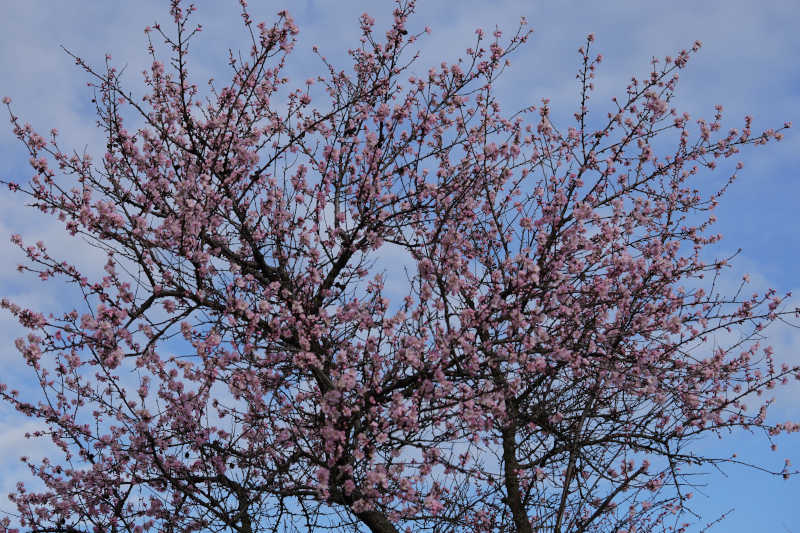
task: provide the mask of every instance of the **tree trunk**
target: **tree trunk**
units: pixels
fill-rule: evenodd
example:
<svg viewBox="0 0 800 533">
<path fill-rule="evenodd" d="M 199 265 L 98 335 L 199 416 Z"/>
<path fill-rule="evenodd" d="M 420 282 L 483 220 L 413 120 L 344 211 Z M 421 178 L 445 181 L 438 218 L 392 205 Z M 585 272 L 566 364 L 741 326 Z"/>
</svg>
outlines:
<svg viewBox="0 0 800 533">
<path fill-rule="evenodd" d="M 515 431 L 513 427 L 504 430 L 502 435 L 503 441 L 503 451 L 504 473 L 507 502 L 508 507 L 511 511 L 517 533 L 534 533 L 522 501 L 517 472 L 519 467 L 516 458 L 515 451 L 516 447 L 515 436 Z"/>
<path fill-rule="evenodd" d="M 356 517 L 364 523 L 369 528 L 372 533 L 399 533 L 392 523 L 387 519 L 385 515 L 377 511 L 364 511 L 359 513 L 355 513 Z"/>
</svg>

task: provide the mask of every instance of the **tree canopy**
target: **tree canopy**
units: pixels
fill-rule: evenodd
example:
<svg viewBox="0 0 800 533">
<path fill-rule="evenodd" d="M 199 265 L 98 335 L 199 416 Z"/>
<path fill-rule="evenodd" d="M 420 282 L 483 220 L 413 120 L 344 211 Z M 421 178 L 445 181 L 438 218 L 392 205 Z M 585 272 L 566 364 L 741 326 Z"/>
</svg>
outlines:
<svg viewBox="0 0 800 533">
<path fill-rule="evenodd" d="M 10 190 L 107 253 L 106 273 L 98 280 L 15 234 L 12 239 L 29 257 L 21 269 L 74 285 L 85 297 L 73 310 L 47 315 L 4 298 L 0 304 L 30 331 L 16 345 L 42 388 L 34 398 L 0 384 L 0 397 L 49 428 L 32 437 L 52 439 L 62 455 L 28 464 L 45 488 L 13 493 L 21 527 L 37 532 L 180 531 L 564 532 L 683 531 L 696 467 L 736 460 L 701 455 L 692 447 L 704 434 L 728 438 L 733 430 L 798 431 L 799 424 L 768 424 L 761 392 L 799 376 L 800 368 L 777 365 L 762 338 L 765 326 L 792 313 L 777 292 L 748 294 L 746 278 L 733 294 L 721 295 L 715 284 L 730 258 L 708 259 L 708 247 L 718 241 L 712 211 L 743 165 L 734 162 L 742 147 L 780 140 L 784 128 L 753 133 L 749 116 L 738 129 L 723 128 L 721 106 L 710 120 L 694 119 L 671 105 L 679 75 L 701 43 L 656 63 L 642 79 L 633 78 L 606 114 L 588 111 L 599 62 L 590 34 L 579 55 L 579 104 L 570 126 L 553 124 L 548 100 L 509 114 L 498 103 L 494 83 L 529 36 L 525 20 L 511 37 L 478 31 L 475 44 L 459 60 L 415 74 L 415 42 L 426 34 L 409 27 L 414 2 L 398 0 L 390 28 L 381 36 L 367 13 L 360 18 L 360 46 L 351 51 L 352 69 L 340 70 L 321 55 L 321 75 L 296 85 L 283 74 L 299 30 L 288 13 L 280 12 L 274 24 L 255 23 L 240 3 L 251 50 L 228 57 L 232 78 L 202 91 L 190 74 L 189 47 L 200 31 L 189 21 L 194 7 L 171 1 L 172 28 L 147 27 L 148 39 L 163 39 L 172 53 L 163 61 L 150 40 L 151 68 L 143 74 L 148 93 L 139 99 L 125 89 L 110 57 L 103 69 L 74 58 L 92 79 L 98 120 L 108 143 L 101 159 L 63 149 L 56 131 L 43 137 L 9 110 L 14 132 L 28 150 L 34 174 L 25 184 L 5 180 Z M 375 261 L 389 252 L 410 262 L 399 299 Z M 717 167 L 733 170 L 709 193 L 696 180 Z"/>
</svg>

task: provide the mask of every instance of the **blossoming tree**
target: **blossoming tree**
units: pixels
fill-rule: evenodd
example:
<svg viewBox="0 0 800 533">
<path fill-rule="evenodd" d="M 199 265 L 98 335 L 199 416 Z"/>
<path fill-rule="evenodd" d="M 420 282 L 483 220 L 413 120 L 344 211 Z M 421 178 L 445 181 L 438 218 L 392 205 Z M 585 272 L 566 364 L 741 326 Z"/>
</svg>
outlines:
<svg viewBox="0 0 800 533">
<path fill-rule="evenodd" d="M 718 240 L 710 213 L 735 174 L 711 194 L 698 191 L 693 181 L 746 146 L 780 139 L 782 131 L 751 132 L 751 120 L 725 133 L 719 106 L 712 121 L 693 120 L 670 105 L 680 72 L 700 43 L 632 81 L 601 120 L 587 110 L 599 57 L 591 55 L 592 35 L 580 51 L 580 103 L 571 126 L 551 123 L 548 101 L 507 116 L 501 109 L 492 85 L 529 34 L 524 23 L 511 38 L 479 32 L 463 58 L 414 76 L 408 48 L 425 33 L 406 28 L 414 2 L 398 0 L 391 28 L 379 37 L 366 13 L 360 20 L 361 39 L 351 71 L 338 70 L 323 57 L 324 73 L 293 90 L 282 72 L 299 30 L 285 11 L 272 26 L 253 23 L 242 1 L 244 27 L 253 44 L 248 56 L 230 56 L 231 82 L 202 92 L 189 74 L 189 45 L 200 29 L 190 25 L 191 8 L 172 1 L 173 30 L 146 28 L 172 50 L 165 66 L 151 41 L 152 68 L 144 74 L 149 93 L 139 100 L 124 89 L 110 59 L 102 70 L 75 59 L 92 79 L 108 149 L 100 160 L 62 149 L 55 131 L 42 137 L 10 111 L 14 131 L 29 152 L 34 175 L 25 185 L 6 180 L 10 190 L 107 253 L 106 273 L 96 280 L 49 253 L 44 243 L 29 245 L 12 236 L 42 280 L 63 279 L 83 292 L 85 302 L 61 314 L 46 315 L 3 298 L 2 305 L 30 332 L 16 344 L 42 388 L 34 397 L 0 385 L 1 398 L 48 428 L 30 437 L 52 439 L 61 456 L 27 463 L 44 488 L 14 492 L 18 525 L 36 532 L 183 531 L 561 532 L 682 530 L 696 466 L 733 460 L 698 455 L 691 445 L 704 435 L 727 436 L 734 429 L 764 430 L 770 435 L 798 430 L 798 424 L 768 424 L 759 393 L 797 375 L 799 369 L 775 365 L 771 348 L 759 344 L 764 326 L 788 313 L 775 291 L 759 294 L 720 295 L 713 286 L 727 260 L 708 260 L 704 248 Z M 391 301 L 375 259 L 389 249 L 409 259 L 405 298 Z"/>
</svg>

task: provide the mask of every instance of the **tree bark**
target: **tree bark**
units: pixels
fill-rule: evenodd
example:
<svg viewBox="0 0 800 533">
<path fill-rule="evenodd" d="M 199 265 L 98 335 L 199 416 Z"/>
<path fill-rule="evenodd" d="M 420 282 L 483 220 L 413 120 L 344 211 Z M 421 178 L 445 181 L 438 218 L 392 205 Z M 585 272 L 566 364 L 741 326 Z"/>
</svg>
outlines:
<svg viewBox="0 0 800 533">
<path fill-rule="evenodd" d="M 511 511 L 517 533 L 533 533 L 533 529 L 526 512 L 522 500 L 517 472 L 519 468 L 516 458 L 515 452 L 516 448 L 515 433 L 515 429 L 512 427 L 503 430 L 502 436 L 504 471 L 504 476 L 506 492 L 507 504 Z"/>
<path fill-rule="evenodd" d="M 372 533 L 399 533 L 392 523 L 388 520 L 384 514 L 377 511 L 362 511 L 364 512 L 355 513 L 356 517 L 364 523 L 369 528 Z"/>
</svg>

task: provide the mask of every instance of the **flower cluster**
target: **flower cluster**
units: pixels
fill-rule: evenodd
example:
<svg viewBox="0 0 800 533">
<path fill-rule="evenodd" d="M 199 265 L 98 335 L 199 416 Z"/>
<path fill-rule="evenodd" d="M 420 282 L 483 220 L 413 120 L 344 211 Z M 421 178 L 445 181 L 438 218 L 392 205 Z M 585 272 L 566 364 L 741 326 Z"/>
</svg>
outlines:
<svg viewBox="0 0 800 533">
<path fill-rule="evenodd" d="M 360 18 L 360 46 L 350 51 L 355 66 L 349 73 L 324 60 L 327 72 L 292 90 L 283 71 L 299 30 L 286 11 L 271 25 L 253 23 L 242 0 L 242 18 L 253 46 L 245 57 L 230 56 L 231 83 L 202 94 L 185 64 L 190 44 L 201 28 L 188 25 L 193 8 L 172 0 L 173 35 L 155 24 L 145 35 L 165 38 L 173 58 L 161 62 L 150 41 L 151 67 L 143 75 L 149 93 L 136 101 L 124 90 L 110 57 L 100 71 L 75 58 L 93 79 L 98 117 L 107 137 L 107 152 L 97 159 L 61 150 L 56 130 L 46 139 L 11 113 L 12 128 L 29 152 L 33 175 L 25 186 L 8 183 L 9 189 L 108 252 L 103 276 L 91 281 L 78 268 L 51 256 L 43 242 L 27 247 L 19 235 L 11 238 L 30 260 L 19 268 L 78 285 L 91 311 L 46 315 L 3 299 L 0 304 L 31 332 L 16 345 L 40 381 L 42 396 L 29 402 L 3 384 L 0 398 L 43 422 L 63 457 L 28 464 L 45 489 L 12 494 L 23 527 L 40 531 L 254 531 L 348 527 L 356 522 L 374 532 L 425 531 L 646 531 L 689 505 L 684 467 L 710 461 L 690 449 L 701 434 L 726 435 L 731 428 L 762 428 L 770 434 L 798 431 L 797 423 L 768 425 L 763 408 L 747 410 L 756 395 L 798 374 L 798 368 L 775 367 L 772 348 L 759 345 L 764 326 L 788 313 L 776 292 L 724 297 L 707 290 L 727 260 L 705 262 L 704 248 L 718 241 L 711 212 L 735 173 L 713 195 L 700 195 L 692 181 L 749 145 L 780 139 L 784 128 L 753 134 L 750 121 L 724 134 L 721 106 L 710 123 L 678 112 L 671 104 L 679 74 L 700 43 L 631 84 L 599 126 L 587 116 L 599 55 L 591 56 L 592 34 L 580 50 L 581 106 L 565 131 L 551 121 L 549 101 L 508 116 L 495 98 L 493 85 L 513 52 L 529 38 L 524 22 L 511 37 L 479 30 L 465 57 L 412 77 L 408 47 L 430 30 L 413 33 L 408 24 L 414 1 L 399 0 L 383 37 L 367 13 Z M 411 261 L 404 298 L 394 300 L 373 260 L 391 248 Z M 712 343 L 715 335 L 736 330 L 736 341 Z M 143 124 L 135 130 L 122 119 L 134 113 Z"/>
</svg>

